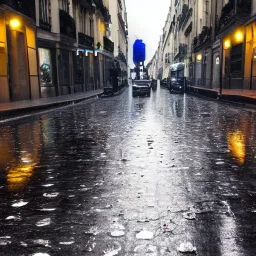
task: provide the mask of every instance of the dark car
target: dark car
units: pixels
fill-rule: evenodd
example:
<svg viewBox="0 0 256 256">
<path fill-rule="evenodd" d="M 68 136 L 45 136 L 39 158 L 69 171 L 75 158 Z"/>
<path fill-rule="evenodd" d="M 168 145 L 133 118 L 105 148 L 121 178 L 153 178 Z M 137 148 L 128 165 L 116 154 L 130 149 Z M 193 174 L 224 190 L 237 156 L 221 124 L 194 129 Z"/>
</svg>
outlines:
<svg viewBox="0 0 256 256">
<path fill-rule="evenodd" d="M 170 67 L 168 79 L 168 88 L 170 92 L 171 93 L 176 92 L 180 93 L 184 93 L 186 90 L 186 78 L 184 75 L 184 63 L 177 63 L 170 66 Z"/>
<path fill-rule="evenodd" d="M 132 93 L 133 97 L 138 96 L 146 96 L 150 97 L 151 91 L 151 81 L 149 80 L 134 80 L 132 86 Z"/>
</svg>

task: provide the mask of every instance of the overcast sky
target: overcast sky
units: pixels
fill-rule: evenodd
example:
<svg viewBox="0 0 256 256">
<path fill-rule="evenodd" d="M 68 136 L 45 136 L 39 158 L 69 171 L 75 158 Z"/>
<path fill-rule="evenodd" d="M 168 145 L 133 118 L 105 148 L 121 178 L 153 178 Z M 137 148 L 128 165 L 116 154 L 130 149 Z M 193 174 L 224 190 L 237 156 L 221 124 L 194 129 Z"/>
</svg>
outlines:
<svg viewBox="0 0 256 256">
<path fill-rule="evenodd" d="M 129 55 L 129 66 L 134 68 L 133 59 L 133 44 L 136 39 L 142 39 L 146 46 L 146 59 L 145 63 L 149 62 L 153 56 L 158 46 L 159 39 L 167 17 L 168 11 L 170 4 L 170 0 L 160 0 L 156 1 L 148 0 L 126 0 L 126 6 L 128 19 Z"/>
</svg>

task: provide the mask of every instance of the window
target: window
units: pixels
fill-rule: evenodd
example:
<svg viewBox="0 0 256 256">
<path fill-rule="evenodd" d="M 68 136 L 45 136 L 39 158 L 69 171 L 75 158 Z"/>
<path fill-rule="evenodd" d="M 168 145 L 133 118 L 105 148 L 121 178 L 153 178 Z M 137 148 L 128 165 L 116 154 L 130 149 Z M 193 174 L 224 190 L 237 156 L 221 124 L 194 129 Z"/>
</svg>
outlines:
<svg viewBox="0 0 256 256">
<path fill-rule="evenodd" d="M 236 45 L 232 47 L 231 52 L 230 72 L 231 74 L 240 73 L 242 72 L 242 51 L 243 43 Z"/>
<path fill-rule="evenodd" d="M 79 14 L 79 18 L 80 32 L 84 33 L 85 35 L 86 33 L 86 10 L 81 4 Z"/>
<path fill-rule="evenodd" d="M 40 20 L 46 23 L 50 23 L 49 21 L 49 17 L 48 0 L 41 0 L 39 1 L 40 9 Z"/>
<path fill-rule="evenodd" d="M 68 14 L 69 12 L 69 1 L 67 0 L 59 0 L 60 2 L 60 9 L 66 11 Z"/>
<path fill-rule="evenodd" d="M 94 21 L 92 16 L 90 16 L 90 36 L 93 37 L 94 37 Z"/>
<path fill-rule="evenodd" d="M 166 65 L 168 63 L 170 63 L 170 53 L 166 53 L 165 56 L 165 61 Z"/>
</svg>

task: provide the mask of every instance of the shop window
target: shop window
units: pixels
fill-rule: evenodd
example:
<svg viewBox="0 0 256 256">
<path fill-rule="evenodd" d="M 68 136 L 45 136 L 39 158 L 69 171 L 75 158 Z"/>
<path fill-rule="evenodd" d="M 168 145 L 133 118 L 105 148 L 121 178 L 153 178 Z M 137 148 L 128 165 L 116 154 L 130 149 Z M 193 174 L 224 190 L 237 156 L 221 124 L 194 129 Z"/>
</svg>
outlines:
<svg viewBox="0 0 256 256">
<path fill-rule="evenodd" d="M 243 43 L 236 45 L 232 47 L 231 51 L 230 60 L 230 73 L 232 74 L 241 73 L 242 71 L 242 55 Z"/>
<path fill-rule="evenodd" d="M 38 49 L 39 53 L 40 69 L 40 80 L 41 86 L 48 86 L 52 85 L 52 66 L 51 55 L 51 51 L 50 49 L 40 48 Z"/>
<path fill-rule="evenodd" d="M 49 0 L 39 0 L 40 10 L 40 20 L 41 20 L 46 23 L 50 23 L 49 18 Z"/>
</svg>

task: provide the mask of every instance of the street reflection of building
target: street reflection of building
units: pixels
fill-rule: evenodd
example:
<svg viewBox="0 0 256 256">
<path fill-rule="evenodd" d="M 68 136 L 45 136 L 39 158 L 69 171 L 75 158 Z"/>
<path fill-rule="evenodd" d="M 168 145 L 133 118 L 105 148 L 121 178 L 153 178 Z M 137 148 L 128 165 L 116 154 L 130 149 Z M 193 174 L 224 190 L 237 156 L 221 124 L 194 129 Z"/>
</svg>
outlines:
<svg viewBox="0 0 256 256">
<path fill-rule="evenodd" d="M 17 192 L 23 189 L 32 177 L 34 173 L 35 166 L 39 161 L 42 142 L 41 123 L 37 122 L 29 124 L 23 125 L 16 129 L 9 127 L 1 129 L 0 136 L 0 164 L 1 176 L 6 175 L 7 189 L 10 192 Z M 30 131 L 30 135 L 27 134 L 27 131 Z"/>
<path fill-rule="evenodd" d="M 127 42 L 128 28 L 127 23 L 125 1 L 91 0 L 30 0 L 14 1 L 0 0 L 0 80 L 1 84 L 0 93 L 0 102 L 5 102 L 58 96 L 102 88 L 109 80 L 110 69 L 115 57 L 120 65 L 123 76 L 127 77 Z M 113 14 L 113 21 L 110 19 Z"/>
<path fill-rule="evenodd" d="M 10 101 L 34 99 L 39 98 L 39 86 L 37 62 L 36 28 L 35 0 L 8 1 L 6 0 L 1 0 L 0 3 L 0 85 L 0 102 L 6 102 Z"/>
</svg>

